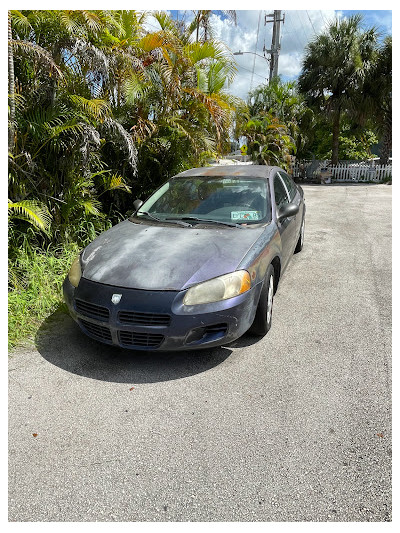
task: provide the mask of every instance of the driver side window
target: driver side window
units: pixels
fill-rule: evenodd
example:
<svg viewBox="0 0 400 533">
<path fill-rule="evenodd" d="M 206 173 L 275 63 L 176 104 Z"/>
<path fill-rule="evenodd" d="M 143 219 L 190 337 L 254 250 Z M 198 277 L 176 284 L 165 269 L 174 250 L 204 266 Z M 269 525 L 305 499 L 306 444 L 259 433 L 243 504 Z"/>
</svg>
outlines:
<svg viewBox="0 0 400 533">
<path fill-rule="evenodd" d="M 277 208 L 280 209 L 285 205 L 289 203 L 289 200 L 286 189 L 279 174 L 276 174 L 274 178 L 274 188 L 275 200 Z"/>
<path fill-rule="evenodd" d="M 279 174 L 286 187 L 289 194 L 290 201 L 293 201 L 296 195 L 297 191 L 296 185 L 295 184 L 289 176 L 285 173 L 281 171 L 280 170 Z"/>
</svg>

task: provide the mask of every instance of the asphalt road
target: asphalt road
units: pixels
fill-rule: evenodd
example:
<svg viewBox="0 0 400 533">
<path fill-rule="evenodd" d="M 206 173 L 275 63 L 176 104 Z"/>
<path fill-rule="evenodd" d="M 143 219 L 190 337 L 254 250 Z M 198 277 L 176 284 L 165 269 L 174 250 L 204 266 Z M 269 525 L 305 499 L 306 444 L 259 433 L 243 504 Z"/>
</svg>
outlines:
<svg viewBox="0 0 400 533">
<path fill-rule="evenodd" d="M 260 341 L 247 334 L 233 344 L 205 352 L 162 354 L 135 353 L 107 347 L 85 337 L 69 317 L 57 312 L 40 329 L 33 347 L 15 351 L 9 357 L 9 521 L 140 521 L 175 522 L 308 521 L 391 521 L 391 189 L 388 185 L 354 185 L 304 186 L 307 208 L 305 249 L 294 257 L 281 281 L 275 300 L 272 331 Z"/>
</svg>

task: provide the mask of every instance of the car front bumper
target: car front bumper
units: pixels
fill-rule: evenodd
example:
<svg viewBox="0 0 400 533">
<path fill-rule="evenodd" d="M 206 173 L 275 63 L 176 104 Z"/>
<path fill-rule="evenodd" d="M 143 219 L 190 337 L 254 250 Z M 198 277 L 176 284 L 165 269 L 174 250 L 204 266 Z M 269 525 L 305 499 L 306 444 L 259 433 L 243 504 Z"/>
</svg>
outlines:
<svg viewBox="0 0 400 533">
<path fill-rule="evenodd" d="M 168 351 L 188 350 L 219 346 L 237 339 L 248 330 L 254 319 L 262 284 L 258 284 L 245 293 L 230 299 L 213 303 L 193 306 L 183 306 L 183 299 L 186 291 L 158 291 L 129 289 L 96 283 L 82 277 L 77 288 L 73 287 L 67 277 L 63 285 L 64 297 L 72 317 L 78 324 L 83 332 L 90 337 L 107 344 L 135 350 Z M 113 295 L 120 295 L 120 300 L 117 304 L 112 303 Z"/>
</svg>

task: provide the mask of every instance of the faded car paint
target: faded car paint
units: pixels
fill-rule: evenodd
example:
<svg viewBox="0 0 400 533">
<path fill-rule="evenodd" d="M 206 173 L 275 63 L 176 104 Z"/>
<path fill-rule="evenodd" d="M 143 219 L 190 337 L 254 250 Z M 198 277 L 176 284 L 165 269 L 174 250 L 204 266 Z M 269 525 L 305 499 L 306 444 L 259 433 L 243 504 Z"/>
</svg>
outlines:
<svg viewBox="0 0 400 533">
<path fill-rule="evenodd" d="M 83 276 L 90 280 L 110 285 L 149 290 L 182 290 L 192 285 L 235 270 L 238 263 L 247 253 L 264 231 L 263 227 L 254 229 L 209 227 L 200 229 L 196 226 L 190 227 L 136 223 L 127 220 L 115 226 L 101 235 L 85 249 L 82 255 Z"/>
</svg>

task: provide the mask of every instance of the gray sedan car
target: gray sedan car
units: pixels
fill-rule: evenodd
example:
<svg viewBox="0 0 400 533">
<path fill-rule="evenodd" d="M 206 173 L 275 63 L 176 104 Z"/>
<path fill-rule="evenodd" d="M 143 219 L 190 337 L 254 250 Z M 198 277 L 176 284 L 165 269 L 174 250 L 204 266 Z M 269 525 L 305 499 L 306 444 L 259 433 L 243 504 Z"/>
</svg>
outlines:
<svg viewBox="0 0 400 533">
<path fill-rule="evenodd" d="M 63 286 L 65 300 L 72 316 L 86 335 L 105 343 L 137 350 L 187 350 L 218 346 L 235 340 L 247 331 L 260 336 L 265 335 L 271 327 L 273 300 L 280 279 L 293 253 L 302 250 L 304 240 L 305 210 L 303 191 L 281 168 L 255 165 L 239 165 L 190 169 L 170 179 L 144 202 L 136 199 L 132 216 L 102 234 L 83 250 L 72 266 Z"/>
</svg>

